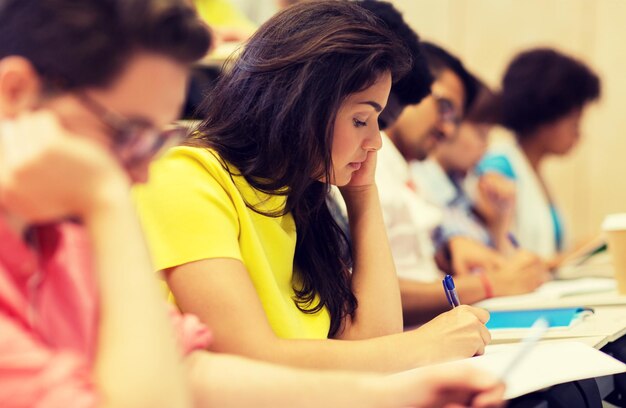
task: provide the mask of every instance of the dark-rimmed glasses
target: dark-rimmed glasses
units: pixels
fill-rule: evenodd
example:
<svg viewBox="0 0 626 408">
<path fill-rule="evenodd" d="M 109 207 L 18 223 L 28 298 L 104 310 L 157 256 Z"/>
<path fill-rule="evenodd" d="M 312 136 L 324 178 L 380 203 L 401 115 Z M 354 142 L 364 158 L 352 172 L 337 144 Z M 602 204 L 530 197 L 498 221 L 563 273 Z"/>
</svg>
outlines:
<svg viewBox="0 0 626 408">
<path fill-rule="evenodd" d="M 83 92 L 78 94 L 78 98 L 84 106 L 100 119 L 102 123 L 110 129 L 114 144 L 114 151 L 119 160 L 128 168 L 136 164 L 149 161 L 167 146 L 173 146 L 182 141 L 187 134 L 187 129 L 180 127 L 174 127 L 161 131 L 145 121 L 138 119 L 129 119 L 109 109 Z"/>
<path fill-rule="evenodd" d="M 452 124 L 456 126 L 460 125 L 462 118 L 460 113 L 453 103 L 450 99 L 446 97 L 433 92 L 432 95 L 435 100 L 440 118 L 443 122 Z"/>
</svg>

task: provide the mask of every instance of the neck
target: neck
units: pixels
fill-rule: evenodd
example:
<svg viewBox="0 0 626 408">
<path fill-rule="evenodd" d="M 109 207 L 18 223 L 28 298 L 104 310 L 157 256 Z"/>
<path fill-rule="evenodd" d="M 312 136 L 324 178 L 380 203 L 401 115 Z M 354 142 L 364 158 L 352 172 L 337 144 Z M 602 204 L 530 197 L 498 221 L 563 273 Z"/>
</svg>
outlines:
<svg viewBox="0 0 626 408">
<path fill-rule="evenodd" d="M 519 143 L 522 150 L 529 161 L 534 171 L 538 173 L 541 162 L 545 155 L 544 149 L 540 145 L 537 141 L 541 139 L 534 135 L 530 135 L 523 138 Z"/>
<path fill-rule="evenodd" d="M 434 155 L 434 159 L 437 164 L 445 171 L 443 172 L 449 173 L 450 169 L 449 167 L 444 160 L 440 157 L 436 155 Z"/>
</svg>

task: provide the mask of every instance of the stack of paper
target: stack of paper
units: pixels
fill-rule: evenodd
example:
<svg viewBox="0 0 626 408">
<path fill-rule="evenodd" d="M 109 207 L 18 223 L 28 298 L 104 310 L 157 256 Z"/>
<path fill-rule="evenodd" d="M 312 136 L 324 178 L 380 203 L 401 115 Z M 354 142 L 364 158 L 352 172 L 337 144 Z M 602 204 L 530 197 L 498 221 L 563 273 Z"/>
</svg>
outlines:
<svg viewBox="0 0 626 408">
<path fill-rule="evenodd" d="M 626 372 L 626 364 L 619 361 L 585 344 L 573 341 L 545 342 L 537 344 L 526 356 L 510 373 L 506 373 L 506 386 L 505 399 L 511 399 L 558 384 L 572 381 Z M 488 347 L 485 355 L 443 364 L 451 370 L 463 364 L 470 364 L 489 372 L 498 378 L 503 378 L 505 370 L 522 345 L 518 343 L 510 345 L 500 345 L 493 348 Z M 423 368 L 418 368 L 395 375 L 407 375 Z"/>
</svg>

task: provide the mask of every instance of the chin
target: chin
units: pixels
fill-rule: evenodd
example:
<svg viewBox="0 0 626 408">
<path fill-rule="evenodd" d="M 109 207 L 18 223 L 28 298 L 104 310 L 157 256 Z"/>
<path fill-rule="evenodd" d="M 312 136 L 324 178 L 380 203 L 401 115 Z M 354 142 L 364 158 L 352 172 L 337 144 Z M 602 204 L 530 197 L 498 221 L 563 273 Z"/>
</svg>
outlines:
<svg viewBox="0 0 626 408">
<path fill-rule="evenodd" d="M 341 177 L 337 177 L 333 178 L 333 179 L 330 184 L 331 184 L 337 187 L 342 187 L 350 183 L 350 182 L 352 178 L 352 173 L 349 174 L 341 175 Z"/>
<path fill-rule="evenodd" d="M 149 173 L 147 169 L 148 168 L 142 168 L 140 169 L 132 169 L 127 172 L 129 178 L 132 184 L 139 184 L 146 183 L 148 180 Z"/>
<path fill-rule="evenodd" d="M 428 156 L 428 152 L 421 150 L 415 150 L 411 156 L 412 157 L 409 157 L 407 161 L 415 160 L 420 161 L 425 161 Z"/>
</svg>

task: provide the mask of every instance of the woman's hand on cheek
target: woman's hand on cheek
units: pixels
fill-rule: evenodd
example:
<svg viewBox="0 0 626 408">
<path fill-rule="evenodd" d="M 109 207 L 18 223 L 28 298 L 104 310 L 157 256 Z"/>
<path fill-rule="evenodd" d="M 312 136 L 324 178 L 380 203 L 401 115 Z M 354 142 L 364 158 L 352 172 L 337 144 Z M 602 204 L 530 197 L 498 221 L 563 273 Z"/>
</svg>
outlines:
<svg viewBox="0 0 626 408">
<path fill-rule="evenodd" d="M 345 186 L 341 187 L 341 190 L 351 190 L 353 189 L 358 190 L 364 188 L 368 188 L 375 185 L 375 174 L 377 158 L 377 152 L 373 150 L 367 153 L 367 157 L 358 170 L 354 171 L 350 180 Z"/>
</svg>

